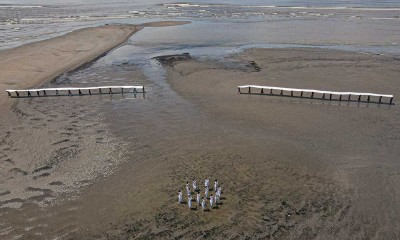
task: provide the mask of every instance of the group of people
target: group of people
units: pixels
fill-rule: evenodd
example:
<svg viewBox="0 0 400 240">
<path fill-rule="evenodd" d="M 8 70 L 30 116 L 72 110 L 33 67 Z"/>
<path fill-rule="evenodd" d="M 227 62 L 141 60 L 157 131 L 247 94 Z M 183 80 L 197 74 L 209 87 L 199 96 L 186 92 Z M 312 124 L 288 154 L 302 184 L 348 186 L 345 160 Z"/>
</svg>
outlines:
<svg viewBox="0 0 400 240">
<path fill-rule="evenodd" d="M 203 212 L 204 211 L 205 211 L 207 207 L 207 199 L 209 199 L 209 203 L 210 209 L 217 208 L 221 198 L 222 189 L 220 185 L 219 184 L 217 178 L 214 182 L 214 188 L 210 188 L 210 181 L 207 177 L 204 182 L 204 194 L 203 198 L 201 195 L 201 191 L 197 184 L 197 181 L 193 178 L 192 185 L 193 188 L 191 190 L 189 182 L 186 183 L 187 201 L 189 209 L 193 209 L 192 204 L 193 199 L 192 195 L 192 191 L 197 194 L 196 197 L 196 201 L 199 206 L 201 206 Z M 178 201 L 181 205 L 183 202 L 183 195 L 182 190 L 179 190 L 178 195 Z M 210 193 L 213 189 L 214 193 L 214 194 Z"/>
</svg>

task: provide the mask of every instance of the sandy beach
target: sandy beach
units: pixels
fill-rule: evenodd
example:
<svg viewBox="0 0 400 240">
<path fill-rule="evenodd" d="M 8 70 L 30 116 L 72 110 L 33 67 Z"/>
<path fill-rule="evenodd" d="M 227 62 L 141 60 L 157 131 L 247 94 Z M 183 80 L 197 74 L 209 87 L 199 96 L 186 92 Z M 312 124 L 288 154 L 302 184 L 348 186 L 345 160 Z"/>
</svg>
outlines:
<svg viewBox="0 0 400 240">
<path fill-rule="evenodd" d="M 34 239 L 36 230 L 52 236 L 67 231 L 72 239 L 171 238 L 214 239 L 228 238 L 287 239 L 396 239 L 398 235 L 398 171 L 398 110 L 395 106 L 348 102 L 341 103 L 317 100 L 284 98 L 277 96 L 237 95 L 237 85 L 252 83 L 257 84 L 316 88 L 327 87 L 333 90 L 351 90 L 389 92 L 395 94 L 398 59 L 392 57 L 322 49 L 251 49 L 218 61 L 191 59 L 187 57 L 169 57 L 167 79 L 172 88 L 188 102 L 182 102 L 163 96 L 174 108 L 169 108 L 159 103 L 136 105 L 132 129 L 119 128 L 128 118 L 106 111 L 102 123 L 106 122 L 104 142 L 111 136 L 119 136 L 120 145 L 117 151 L 121 153 L 113 164 L 121 164 L 113 173 L 87 186 L 76 199 L 38 211 L 30 209 L 28 204 L 22 204 L 25 215 L 21 216 L 10 209 L 2 214 L 21 226 L 27 226 L 23 219 L 36 217 L 35 224 L 47 224 L 46 228 L 36 229 L 24 234 Z M 185 204 L 177 204 L 177 190 L 194 177 L 200 182 L 207 176 L 211 179 L 218 178 L 224 189 L 222 205 L 204 214 L 199 208 L 190 212 Z M 129 70 L 144 83 L 148 81 L 140 72 Z M 76 166 L 86 165 L 84 156 L 77 155 L 82 162 Z M 22 112 L 28 113 L 32 110 L 23 108 Z M 52 108 L 59 107 L 59 103 L 53 103 Z M 84 103 L 93 106 L 89 100 Z M 184 116 L 178 119 L 175 114 Z M 80 149 L 89 148 L 83 145 Z"/>
<path fill-rule="evenodd" d="M 220 58 L 196 58 L 186 54 L 152 57 L 150 72 L 143 68 L 144 62 L 129 61 L 126 51 L 139 47 L 134 44 L 126 48 L 114 49 L 142 28 L 183 24 L 188 22 L 159 22 L 133 26 L 106 26 L 75 31 L 64 36 L 0 52 L 1 88 L 23 88 L 41 85 L 52 86 L 107 84 L 146 85 L 147 95 L 112 95 L 10 99 L 2 95 L 2 104 L 11 111 L 2 111 L 0 135 L 0 213 L 1 221 L 0 238 L 39 239 L 317 239 L 399 239 L 400 208 L 398 204 L 400 178 L 399 149 L 399 111 L 396 98 L 399 92 L 399 58 L 390 56 L 317 48 L 253 48 Z M 341 91 L 372 92 L 395 95 L 395 105 L 314 100 L 263 95 L 239 95 L 236 86 L 248 84 Z M 201 186 L 205 177 L 218 180 L 223 186 L 223 198 L 219 207 L 203 213 L 198 206 L 190 211 L 186 204 L 177 204 L 177 191 L 195 177 Z M 78 68 L 105 53 L 110 53 L 92 64 Z"/>
</svg>

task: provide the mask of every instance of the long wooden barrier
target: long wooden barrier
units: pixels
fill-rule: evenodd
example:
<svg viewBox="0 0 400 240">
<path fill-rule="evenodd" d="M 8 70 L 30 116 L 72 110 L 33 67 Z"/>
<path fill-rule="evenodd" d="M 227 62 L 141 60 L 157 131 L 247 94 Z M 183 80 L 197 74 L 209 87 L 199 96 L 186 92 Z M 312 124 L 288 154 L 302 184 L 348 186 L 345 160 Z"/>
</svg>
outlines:
<svg viewBox="0 0 400 240">
<path fill-rule="evenodd" d="M 55 96 L 62 96 L 83 95 L 107 94 L 114 94 L 113 90 L 120 90 L 120 93 L 129 92 L 130 89 L 134 93 L 145 93 L 145 89 L 144 86 L 100 86 L 96 87 L 74 87 L 52 88 L 31 89 L 21 90 L 6 90 L 9 97 L 32 97 Z M 21 94 L 25 93 L 25 95 Z"/>
<path fill-rule="evenodd" d="M 329 95 L 329 100 L 337 100 L 342 101 L 343 96 L 347 96 L 347 101 L 352 101 L 351 96 L 355 96 L 359 98 L 355 101 L 362 102 L 360 101 L 372 102 L 370 97 L 378 97 L 379 99 L 377 103 L 383 103 L 381 98 L 386 98 L 390 99 L 389 104 L 393 104 L 393 95 L 382 94 L 370 93 L 348 92 L 324 91 L 321 90 L 305 89 L 287 88 L 279 87 L 263 86 L 255 85 L 246 85 L 242 86 L 238 86 L 238 94 L 264 94 L 274 95 L 274 90 L 279 92 L 278 96 L 283 96 L 298 97 L 302 98 L 305 97 L 313 99 L 313 98 L 317 98 L 316 94 L 320 94 L 322 99 L 326 100 L 328 98 L 325 96 Z M 261 89 L 259 93 L 251 90 L 253 89 Z M 340 97 L 337 99 L 333 99 L 332 96 L 336 96 Z M 362 100 L 362 96 L 367 96 L 367 99 Z M 285 92 L 290 92 L 290 95 L 284 95 Z M 247 90 L 247 92 L 242 92 L 243 88 Z M 309 96 L 305 96 L 305 92 L 309 94 Z M 301 95 L 294 95 L 294 93 L 298 93 Z M 265 93 L 265 90 L 270 92 Z"/>
</svg>

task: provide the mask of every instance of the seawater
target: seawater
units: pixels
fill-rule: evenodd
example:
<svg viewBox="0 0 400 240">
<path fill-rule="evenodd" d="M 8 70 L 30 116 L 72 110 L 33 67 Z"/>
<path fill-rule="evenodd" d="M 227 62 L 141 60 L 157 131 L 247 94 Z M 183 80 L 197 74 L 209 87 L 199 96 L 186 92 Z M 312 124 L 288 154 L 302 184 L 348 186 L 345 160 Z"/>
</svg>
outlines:
<svg viewBox="0 0 400 240">
<path fill-rule="evenodd" d="M 358 34 L 357 24 L 365 25 L 372 30 L 377 29 L 376 33 L 381 35 L 381 29 L 390 29 L 400 24 L 400 1 L 386 1 L 382 2 L 372 1 L 266 1 L 219 0 L 215 1 L 184 1 L 177 3 L 171 0 L 131 1 L 70 1 L 60 0 L 54 1 L 44 0 L 40 1 L 24 0 L 16 1 L 0 0 L 0 49 L 6 49 L 30 42 L 58 36 L 75 29 L 92 26 L 123 23 L 134 24 L 158 20 L 184 20 L 205 21 L 221 23 L 241 23 L 246 21 L 254 23 L 252 28 L 258 28 L 251 33 L 255 41 L 259 38 L 258 29 L 263 35 L 267 31 L 273 31 L 267 36 L 271 39 L 277 32 L 284 33 L 279 39 L 272 39 L 274 43 L 287 42 L 304 44 L 305 41 L 301 42 L 291 39 L 295 37 L 300 38 L 310 36 L 310 29 L 316 35 L 328 25 L 332 31 L 327 34 L 322 33 L 331 40 L 336 40 L 336 45 L 352 44 L 353 39 L 335 39 L 335 35 L 345 32 L 345 34 Z M 375 45 L 390 44 L 397 45 L 398 41 L 394 41 L 384 43 L 376 42 L 370 43 Z M 243 36 L 236 34 L 236 40 L 242 41 Z M 297 36 L 289 35 L 294 30 L 300 30 L 294 32 Z M 353 29 L 346 29 L 348 25 Z"/>
</svg>

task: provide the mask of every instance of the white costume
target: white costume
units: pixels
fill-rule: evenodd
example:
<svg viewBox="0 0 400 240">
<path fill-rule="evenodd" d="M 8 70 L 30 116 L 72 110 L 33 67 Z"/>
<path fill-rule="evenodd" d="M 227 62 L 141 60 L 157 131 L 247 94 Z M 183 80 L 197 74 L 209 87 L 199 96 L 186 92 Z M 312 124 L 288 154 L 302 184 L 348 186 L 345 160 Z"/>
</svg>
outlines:
<svg viewBox="0 0 400 240">
<path fill-rule="evenodd" d="M 219 187 L 217 192 L 216 193 L 220 199 L 221 196 L 221 194 L 222 190 L 221 187 Z"/>
<path fill-rule="evenodd" d="M 183 201 L 182 196 L 182 191 L 179 191 L 178 194 L 178 202 L 181 203 L 182 203 L 182 199 Z"/>
<path fill-rule="evenodd" d="M 196 190 L 197 188 L 197 184 L 196 180 L 193 180 L 192 187 L 193 185 L 193 190 Z"/>
<path fill-rule="evenodd" d="M 190 196 L 191 194 L 191 189 L 189 188 L 187 188 L 187 195 Z"/>
<path fill-rule="evenodd" d="M 209 186 L 209 180 L 207 177 L 205 180 L 205 187 L 208 188 Z"/>
<path fill-rule="evenodd" d="M 214 198 L 212 195 L 210 198 L 210 207 L 212 210 L 214 202 Z"/>
<path fill-rule="evenodd" d="M 203 212 L 204 211 L 206 207 L 206 202 L 204 198 L 203 197 L 201 205 L 202 207 Z"/>
<path fill-rule="evenodd" d="M 201 198 L 200 193 L 197 193 L 197 202 L 200 206 L 201 200 Z"/>
<path fill-rule="evenodd" d="M 205 189 L 205 198 L 209 197 L 208 196 L 208 194 L 209 190 L 207 186 Z"/>
<path fill-rule="evenodd" d="M 215 204 L 217 204 L 219 200 L 219 197 L 216 193 L 215 198 Z"/>
<path fill-rule="evenodd" d="M 218 187 L 218 183 L 217 179 L 214 183 L 214 191 L 217 191 Z"/>
<path fill-rule="evenodd" d="M 188 198 L 188 205 L 191 210 L 192 207 L 192 198 L 190 195 Z"/>
</svg>

